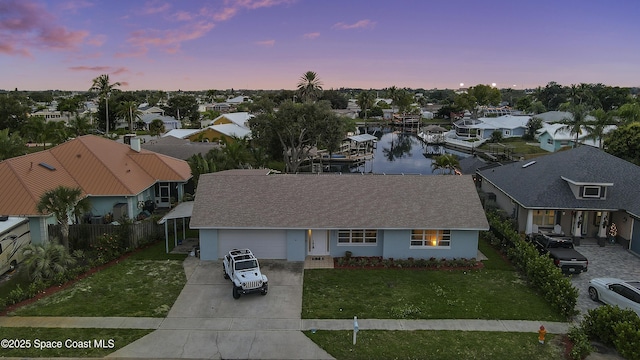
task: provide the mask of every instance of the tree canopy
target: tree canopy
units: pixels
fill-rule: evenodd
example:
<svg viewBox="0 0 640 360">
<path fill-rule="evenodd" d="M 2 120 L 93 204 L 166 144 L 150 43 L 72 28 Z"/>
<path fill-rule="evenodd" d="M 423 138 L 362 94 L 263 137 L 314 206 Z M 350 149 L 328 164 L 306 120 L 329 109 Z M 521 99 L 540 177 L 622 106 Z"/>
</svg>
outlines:
<svg viewBox="0 0 640 360">
<path fill-rule="evenodd" d="M 282 103 L 277 111 L 260 114 L 250 120 L 250 124 L 255 145 L 268 149 L 268 153 L 285 161 L 286 171 L 294 173 L 298 171 L 301 164 L 308 159 L 310 150 L 314 147 L 325 148 L 331 151 L 335 151 L 347 130 L 349 123 L 340 119 L 332 111 L 328 102 L 317 102 L 294 103 L 289 101 Z"/>
<path fill-rule="evenodd" d="M 36 207 L 38 212 L 42 214 L 53 214 L 58 222 L 61 226 L 62 239 L 61 240 L 63 246 L 69 250 L 69 243 L 68 241 L 70 216 L 78 217 L 84 213 L 90 210 L 91 206 L 87 198 L 82 198 L 82 190 L 78 188 L 71 188 L 63 186 L 59 186 L 51 190 L 45 192 L 40 198 Z"/>
<path fill-rule="evenodd" d="M 619 127 L 615 130 L 611 132 L 605 140 L 605 148 L 607 152 L 619 158 L 626 160 L 640 166 L 640 122 L 634 122 Z"/>
</svg>

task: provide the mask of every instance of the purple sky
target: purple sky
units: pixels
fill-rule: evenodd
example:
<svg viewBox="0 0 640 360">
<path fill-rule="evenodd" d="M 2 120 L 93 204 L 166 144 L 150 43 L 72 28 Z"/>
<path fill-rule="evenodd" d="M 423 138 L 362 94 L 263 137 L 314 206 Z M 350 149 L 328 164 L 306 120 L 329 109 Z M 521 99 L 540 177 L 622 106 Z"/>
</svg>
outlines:
<svg viewBox="0 0 640 360">
<path fill-rule="evenodd" d="M 555 81 L 563 85 L 583 83 L 601 83 L 612 86 L 640 86 L 640 0 L 538 0 L 534 1 L 462 0 L 156 0 L 0 0 L 0 89 L 39 90 L 49 89 L 88 90 L 94 77 L 107 72 L 113 82 L 120 81 L 122 90 L 157 89 L 163 90 L 250 89 L 294 89 L 300 76 L 308 70 L 317 72 L 326 89 L 343 87 L 380 88 L 391 86 L 432 89 L 496 83 L 499 88 L 533 88 Z"/>
</svg>

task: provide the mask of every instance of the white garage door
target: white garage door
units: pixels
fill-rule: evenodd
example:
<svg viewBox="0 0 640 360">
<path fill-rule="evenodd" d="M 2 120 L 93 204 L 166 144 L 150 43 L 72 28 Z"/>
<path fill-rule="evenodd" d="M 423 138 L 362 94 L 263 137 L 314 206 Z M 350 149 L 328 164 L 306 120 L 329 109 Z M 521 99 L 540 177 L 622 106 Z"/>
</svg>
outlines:
<svg viewBox="0 0 640 360">
<path fill-rule="evenodd" d="M 286 234 L 284 230 L 219 230 L 218 236 L 219 238 L 219 256 L 222 257 L 232 249 L 236 249 L 247 248 L 251 250 L 258 259 L 287 259 L 286 248 Z"/>
</svg>

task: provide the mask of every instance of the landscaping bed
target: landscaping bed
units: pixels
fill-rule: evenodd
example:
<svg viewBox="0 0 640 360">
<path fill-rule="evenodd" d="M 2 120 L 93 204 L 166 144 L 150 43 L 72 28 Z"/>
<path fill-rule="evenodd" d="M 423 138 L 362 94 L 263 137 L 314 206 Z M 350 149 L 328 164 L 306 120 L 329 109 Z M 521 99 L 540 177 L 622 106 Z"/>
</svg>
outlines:
<svg viewBox="0 0 640 360">
<path fill-rule="evenodd" d="M 383 258 L 378 256 L 370 257 L 360 257 L 346 256 L 342 257 L 334 258 L 334 268 L 358 268 L 381 269 L 414 269 L 437 270 L 469 270 L 482 268 L 482 262 L 472 259 L 437 259 L 433 257 L 429 259 L 417 259 L 411 258 L 405 259 Z"/>
</svg>

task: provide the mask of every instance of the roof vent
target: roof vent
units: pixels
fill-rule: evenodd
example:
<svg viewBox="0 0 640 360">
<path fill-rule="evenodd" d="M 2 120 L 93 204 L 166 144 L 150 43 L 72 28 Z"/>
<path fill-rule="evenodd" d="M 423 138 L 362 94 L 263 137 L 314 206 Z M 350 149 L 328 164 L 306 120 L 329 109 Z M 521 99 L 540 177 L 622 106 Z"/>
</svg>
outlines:
<svg viewBox="0 0 640 360">
<path fill-rule="evenodd" d="M 56 169 L 55 167 L 46 163 L 42 162 L 40 163 L 39 164 L 39 165 L 51 171 L 55 171 Z"/>
<path fill-rule="evenodd" d="M 536 161 L 532 161 L 527 163 L 523 165 L 522 164 L 522 168 L 526 168 L 536 163 Z"/>
</svg>

